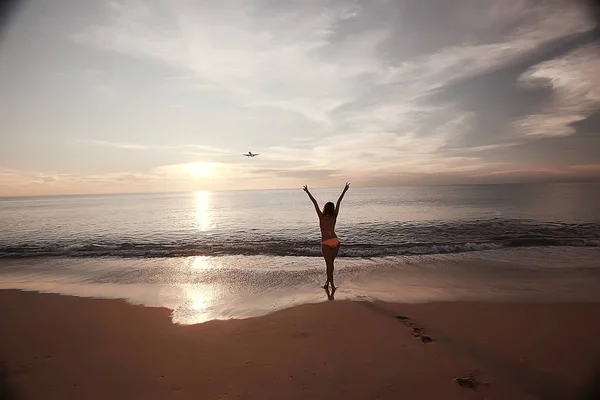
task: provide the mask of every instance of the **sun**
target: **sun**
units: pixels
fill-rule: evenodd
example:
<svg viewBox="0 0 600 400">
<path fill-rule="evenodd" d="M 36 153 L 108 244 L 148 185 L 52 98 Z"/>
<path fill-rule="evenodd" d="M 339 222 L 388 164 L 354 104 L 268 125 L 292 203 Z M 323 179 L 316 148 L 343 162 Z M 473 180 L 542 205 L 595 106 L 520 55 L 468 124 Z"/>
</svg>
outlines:
<svg viewBox="0 0 600 400">
<path fill-rule="evenodd" d="M 201 162 L 196 163 L 191 163 L 186 165 L 186 169 L 189 174 L 196 177 L 205 178 L 212 176 L 214 172 L 214 167 L 211 163 Z"/>
</svg>

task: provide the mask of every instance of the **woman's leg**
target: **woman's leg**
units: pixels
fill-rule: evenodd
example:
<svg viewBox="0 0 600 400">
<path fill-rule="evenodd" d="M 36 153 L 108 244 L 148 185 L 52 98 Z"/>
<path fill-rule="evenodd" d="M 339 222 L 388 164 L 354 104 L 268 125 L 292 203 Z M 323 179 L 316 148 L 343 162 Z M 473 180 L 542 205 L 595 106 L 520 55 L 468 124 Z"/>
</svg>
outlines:
<svg viewBox="0 0 600 400">
<path fill-rule="evenodd" d="M 337 256 L 339 252 L 340 246 L 339 242 L 336 247 L 332 249 L 332 250 L 333 259 L 334 261 Z"/>
<path fill-rule="evenodd" d="M 334 262 L 334 261 L 338 254 L 340 248 L 340 244 L 338 242 L 338 244 L 335 248 L 331 249 L 331 257 L 332 255 L 331 264 L 331 276 L 330 280 L 331 284 L 333 290 L 335 290 L 335 286 L 333 282 Z"/>
<path fill-rule="evenodd" d="M 333 280 L 333 249 L 326 245 L 322 244 L 322 253 L 324 257 L 326 263 L 327 283 L 326 281 L 325 287 L 330 283 L 332 287 L 334 287 Z"/>
</svg>

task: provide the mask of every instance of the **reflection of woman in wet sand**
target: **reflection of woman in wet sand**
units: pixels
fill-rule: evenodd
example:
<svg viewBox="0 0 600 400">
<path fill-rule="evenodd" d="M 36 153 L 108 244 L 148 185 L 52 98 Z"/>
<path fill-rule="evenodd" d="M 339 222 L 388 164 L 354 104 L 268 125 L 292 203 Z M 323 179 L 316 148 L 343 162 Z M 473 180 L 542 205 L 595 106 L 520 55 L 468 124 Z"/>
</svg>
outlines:
<svg viewBox="0 0 600 400">
<path fill-rule="evenodd" d="M 341 202 L 346 192 L 349 188 L 350 184 L 347 182 L 335 206 L 332 202 L 327 202 L 321 212 L 317 202 L 310 192 L 307 186 L 304 186 L 304 190 L 308 195 L 314 205 L 319 218 L 320 227 L 322 236 L 321 242 L 322 246 L 322 253 L 325 259 L 327 270 L 327 281 L 323 287 L 326 289 L 331 285 L 332 292 L 336 290 L 333 279 L 334 261 L 338 254 L 340 246 L 340 242 L 335 233 L 335 226 Z"/>
</svg>

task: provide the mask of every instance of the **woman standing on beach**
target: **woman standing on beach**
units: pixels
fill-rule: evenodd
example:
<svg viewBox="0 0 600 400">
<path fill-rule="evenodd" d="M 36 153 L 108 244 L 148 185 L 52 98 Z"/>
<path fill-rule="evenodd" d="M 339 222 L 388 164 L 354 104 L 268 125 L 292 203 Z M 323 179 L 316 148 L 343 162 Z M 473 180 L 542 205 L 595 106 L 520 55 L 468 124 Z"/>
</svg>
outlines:
<svg viewBox="0 0 600 400">
<path fill-rule="evenodd" d="M 333 281 L 334 261 L 338 254 L 340 246 L 340 242 L 334 230 L 341 202 L 346 192 L 349 188 L 350 184 L 347 182 L 335 206 L 332 202 L 327 202 L 324 206 L 322 211 L 320 210 L 317 202 L 308 189 L 307 184 L 302 188 L 308 195 L 313 204 L 318 215 L 322 239 L 321 238 L 322 252 L 326 263 L 327 271 L 327 281 L 323 287 L 327 290 L 330 283 L 332 291 L 336 289 Z"/>
</svg>

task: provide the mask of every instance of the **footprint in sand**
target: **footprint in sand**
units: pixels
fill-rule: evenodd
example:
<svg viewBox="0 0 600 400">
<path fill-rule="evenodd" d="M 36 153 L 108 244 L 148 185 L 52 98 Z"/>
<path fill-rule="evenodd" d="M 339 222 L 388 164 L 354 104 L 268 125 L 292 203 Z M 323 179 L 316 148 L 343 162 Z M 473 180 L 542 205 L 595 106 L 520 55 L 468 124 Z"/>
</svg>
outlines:
<svg viewBox="0 0 600 400">
<path fill-rule="evenodd" d="M 406 326 L 412 329 L 412 335 L 416 338 L 420 340 L 424 343 L 432 343 L 433 341 L 432 337 L 426 334 L 424 329 L 417 324 L 408 317 L 404 316 L 395 316 L 400 321 Z"/>
<path fill-rule="evenodd" d="M 489 388 L 490 384 L 486 382 L 482 382 L 478 380 L 477 375 L 479 375 L 479 371 L 475 371 L 471 373 L 464 377 L 460 377 L 452 379 L 459 385 L 464 388 L 471 389 L 477 391 L 481 386 Z"/>
</svg>

